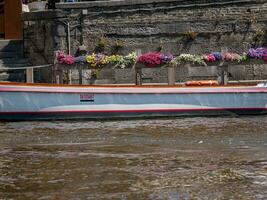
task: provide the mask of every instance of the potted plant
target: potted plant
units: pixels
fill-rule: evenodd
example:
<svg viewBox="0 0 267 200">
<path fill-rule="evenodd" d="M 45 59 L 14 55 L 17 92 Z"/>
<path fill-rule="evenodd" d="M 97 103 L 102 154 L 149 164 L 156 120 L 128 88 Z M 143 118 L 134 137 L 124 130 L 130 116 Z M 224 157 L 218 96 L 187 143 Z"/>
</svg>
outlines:
<svg viewBox="0 0 267 200">
<path fill-rule="evenodd" d="M 47 5 L 47 1 L 45 0 L 30 0 L 30 3 L 28 4 L 30 11 L 40 11 L 45 10 Z"/>
</svg>

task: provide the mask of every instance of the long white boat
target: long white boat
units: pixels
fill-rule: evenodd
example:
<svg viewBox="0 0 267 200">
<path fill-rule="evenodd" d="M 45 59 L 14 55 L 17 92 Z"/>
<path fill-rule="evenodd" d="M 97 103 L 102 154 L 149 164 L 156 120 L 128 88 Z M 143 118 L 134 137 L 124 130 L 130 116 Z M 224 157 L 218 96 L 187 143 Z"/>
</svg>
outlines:
<svg viewBox="0 0 267 200">
<path fill-rule="evenodd" d="M 267 114 L 267 88 L 265 84 L 254 86 L 216 86 L 194 87 L 162 86 L 83 86 L 28 84 L 0 83 L 0 120 L 46 120 L 69 119 L 104 119 L 121 118 L 144 117 L 162 117 L 185 116 L 231 115 L 254 114 Z"/>
</svg>

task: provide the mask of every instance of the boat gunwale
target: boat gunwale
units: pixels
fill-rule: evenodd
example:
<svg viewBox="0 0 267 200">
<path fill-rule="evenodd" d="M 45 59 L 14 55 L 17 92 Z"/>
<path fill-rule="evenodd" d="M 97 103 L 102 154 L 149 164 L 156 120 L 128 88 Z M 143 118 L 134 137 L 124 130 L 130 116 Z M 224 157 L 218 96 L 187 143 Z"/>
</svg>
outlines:
<svg viewBox="0 0 267 200">
<path fill-rule="evenodd" d="M 198 86 L 200 87 L 192 86 L 187 86 L 183 87 L 179 86 L 157 86 L 153 85 L 147 86 L 122 86 L 98 85 L 81 85 L 67 85 L 47 84 L 43 84 L 7 83 L 1 84 L 0 82 L 0 92 L 18 92 L 41 93 L 63 93 L 70 94 L 68 93 L 77 94 L 85 93 L 98 94 L 213 94 L 236 93 L 267 93 L 267 87 L 258 87 L 246 85 L 232 86 L 233 85 L 221 86 Z"/>
<path fill-rule="evenodd" d="M 39 87 L 37 86 L 46 87 L 58 87 L 69 88 L 67 87 L 74 88 L 72 87 L 79 88 L 201 88 L 205 87 L 216 88 L 241 87 L 251 86 L 255 86 L 258 84 L 237 84 L 217 85 L 203 85 L 197 86 L 173 85 L 165 85 L 161 84 L 153 85 L 141 85 L 121 84 L 106 84 L 90 85 L 70 84 L 63 84 L 43 83 L 29 83 L 9 82 L 0 82 L 0 87 L 1 85 L 14 86 L 22 86 Z"/>
</svg>

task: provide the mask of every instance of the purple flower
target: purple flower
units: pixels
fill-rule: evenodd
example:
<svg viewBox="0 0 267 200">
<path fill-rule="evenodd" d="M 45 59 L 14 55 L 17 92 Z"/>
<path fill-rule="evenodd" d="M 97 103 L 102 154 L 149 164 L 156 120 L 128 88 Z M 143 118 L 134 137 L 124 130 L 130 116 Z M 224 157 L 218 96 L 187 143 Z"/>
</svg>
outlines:
<svg viewBox="0 0 267 200">
<path fill-rule="evenodd" d="M 96 54 L 95 59 L 95 63 L 98 64 L 102 64 L 103 59 L 104 61 L 105 55 L 100 53 L 98 54 Z"/>
<path fill-rule="evenodd" d="M 267 49 L 262 47 L 260 48 L 252 49 L 254 48 L 249 49 L 248 56 L 251 58 L 259 59 L 263 58 L 264 53 L 265 55 L 266 50 Z"/>
<path fill-rule="evenodd" d="M 213 53 L 212 53 L 216 60 L 217 61 L 223 60 L 222 59 L 223 57 L 221 53 L 219 52 L 215 52 Z"/>
<path fill-rule="evenodd" d="M 86 63 L 87 62 L 86 57 L 87 56 L 78 56 L 80 57 L 75 57 L 75 63 Z"/>
<path fill-rule="evenodd" d="M 163 63 L 167 63 L 171 61 L 174 57 L 173 55 L 169 54 L 166 55 L 162 54 L 161 53 L 160 58 Z"/>
</svg>

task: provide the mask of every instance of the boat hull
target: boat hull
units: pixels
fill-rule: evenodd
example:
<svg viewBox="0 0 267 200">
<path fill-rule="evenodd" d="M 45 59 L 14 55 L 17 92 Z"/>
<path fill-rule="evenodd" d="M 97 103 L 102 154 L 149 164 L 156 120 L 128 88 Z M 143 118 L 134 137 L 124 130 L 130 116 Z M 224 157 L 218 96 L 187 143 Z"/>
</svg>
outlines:
<svg viewBox="0 0 267 200">
<path fill-rule="evenodd" d="M 124 119 L 148 118 L 158 118 L 181 117 L 196 117 L 203 116 L 207 117 L 212 116 L 228 116 L 251 115 L 265 115 L 267 110 L 261 109 L 240 110 L 236 109 L 227 110 L 196 110 L 195 111 L 189 110 L 180 111 L 164 112 L 161 111 L 157 112 L 148 112 L 150 111 L 142 112 L 128 112 L 123 114 L 119 112 L 100 112 L 94 113 L 86 112 L 88 113 L 82 112 L 68 112 L 62 113 L 58 112 L 52 113 L 16 113 L 0 114 L 0 121 L 24 121 L 47 120 L 75 120 L 75 119 L 79 120 L 83 119 L 94 120 L 101 120 Z"/>
<path fill-rule="evenodd" d="M 0 120 L 48 120 L 71 119 L 105 119 L 122 118 L 126 119 L 131 118 L 158 117 L 197 116 L 241 115 L 246 115 L 267 114 L 267 88 L 263 87 L 201 87 L 197 88 L 157 87 L 77 87 L 27 86 L 0 85 Z"/>
</svg>

